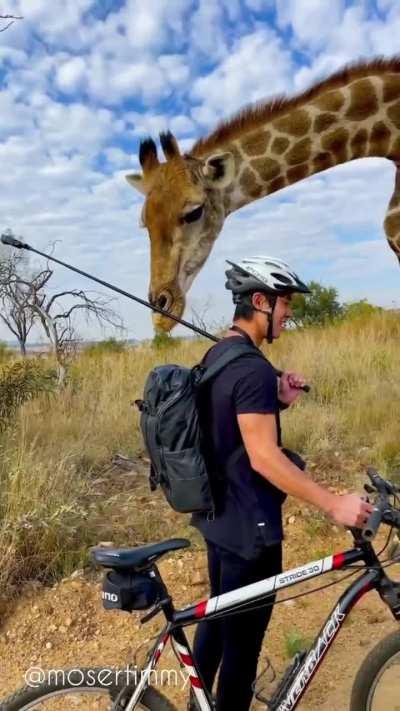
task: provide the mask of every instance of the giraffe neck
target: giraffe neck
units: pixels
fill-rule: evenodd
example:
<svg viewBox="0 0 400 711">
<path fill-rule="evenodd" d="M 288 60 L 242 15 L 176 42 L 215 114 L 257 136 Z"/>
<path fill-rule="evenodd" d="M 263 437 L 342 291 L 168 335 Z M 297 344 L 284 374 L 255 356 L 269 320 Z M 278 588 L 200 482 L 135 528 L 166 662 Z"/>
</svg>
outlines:
<svg viewBox="0 0 400 711">
<path fill-rule="evenodd" d="M 363 157 L 379 156 L 400 162 L 400 75 L 393 73 L 377 73 L 350 81 L 344 86 L 326 90 L 319 95 L 298 103 L 276 118 L 272 117 L 256 128 L 244 129 L 240 135 L 231 139 L 223 148 L 232 152 L 235 160 L 235 179 L 224 194 L 225 209 L 228 214 L 255 200 L 333 166 Z"/>
</svg>

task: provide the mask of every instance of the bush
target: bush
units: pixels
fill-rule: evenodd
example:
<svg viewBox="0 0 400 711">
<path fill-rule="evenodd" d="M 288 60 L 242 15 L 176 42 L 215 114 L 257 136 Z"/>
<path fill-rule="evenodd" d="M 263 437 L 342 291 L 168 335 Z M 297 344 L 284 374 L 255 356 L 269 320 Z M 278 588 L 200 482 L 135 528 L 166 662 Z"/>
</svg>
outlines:
<svg viewBox="0 0 400 711">
<path fill-rule="evenodd" d="M 343 305 L 343 317 L 347 319 L 364 319 L 368 320 L 371 316 L 375 314 L 381 313 L 384 311 L 381 307 L 371 304 L 365 299 L 359 301 L 347 303 Z"/>
<path fill-rule="evenodd" d="M 118 341 L 112 337 L 111 338 L 89 345 L 84 350 L 85 353 L 91 355 L 99 355 L 109 353 L 120 353 L 125 352 L 127 343 L 124 341 Z"/>
<path fill-rule="evenodd" d="M 36 360 L 19 360 L 11 363 L 3 364 L 0 368 L 0 431 L 5 428 L 21 404 L 43 392 L 50 392 L 54 390 L 56 383 L 56 376 L 55 371 L 44 367 L 40 361 Z"/>
<path fill-rule="evenodd" d="M 311 281 L 309 287 L 311 292 L 309 295 L 297 294 L 293 296 L 292 303 L 293 319 L 297 325 L 323 325 L 333 321 L 342 315 L 343 307 L 339 302 L 337 289 L 333 287 L 325 287 L 317 282 Z"/>
</svg>

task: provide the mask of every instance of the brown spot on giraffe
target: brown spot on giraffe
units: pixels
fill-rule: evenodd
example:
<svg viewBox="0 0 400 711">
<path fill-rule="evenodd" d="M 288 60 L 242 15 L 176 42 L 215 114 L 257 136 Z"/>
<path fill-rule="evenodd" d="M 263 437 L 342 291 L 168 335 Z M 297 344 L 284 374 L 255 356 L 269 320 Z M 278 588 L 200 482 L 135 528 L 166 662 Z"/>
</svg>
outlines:
<svg viewBox="0 0 400 711">
<path fill-rule="evenodd" d="M 334 161 L 333 157 L 331 153 L 326 151 L 321 151 L 317 153 L 313 160 L 313 164 L 314 172 L 320 172 L 333 166 L 334 165 Z"/>
<path fill-rule="evenodd" d="M 400 97 L 400 77 L 394 75 L 390 75 L 383 78 L 383 102 L 391 102 Z"/>
<path fill-rule="evenodd" d="M 321 133 L 327 130 L 333 123 L 337 122 L 338 118 L 336 115 L 328 112 L 325 112 L 320 114 L 316 117 L 314 121 L 313 130 L 317 133 Z"/>
<path fill-rule="evenodd" d="M 314 102 L 317 107 L 321 110 L 325 112 L 338 112 L 343 106 L 345 102 L 344 94 L 339 90 L 327 92 L 316 98 Z"/>
<path fill-rule="evenodd" d="M 256 175 L 251 169 L 247 167 L 243 172 L 240 177 L 240 185 L 245 194 L 249 194 L 251 197 L 256 198 L 260 197 L 263 191 L 262 187 L 257 181 Z"/>
<path fill-rule="evenodd" d="M 396 128 L 400 128 L 400 101 L 397 101 L 397 102 L 391 105 L 387 110 L 387 114 L 390 119 L 396 127 Z"/>
<path fill-rule="evenodd" d="M 338 128 L 322 137 L 321 142 L 322 149 L 329 151 L 334 154 L 337 163 L 347 161 L 347 143 L 349 135 L 348 131 L 343 128 Z"/>
<path fill-rule="evenodd" d="M 292 168 L 288 169 L 287 174 L 287 178 L 289 183 L 293 183 L 301 180 L 309 175 L 309 167 L 308 163 L 304 163 L 301 165 L 299 165 Z"/>
<path fill-rule="evenodd" d="M 389 129 L 382 120 L 373 125 L 370 135 L 369 155 L 378 156 L 386 156 L 388 152 L 391 137 L 391 133 Z"/>
<path fill-rule="evenodd" d="M 263 131 L 261 132 L 254 132 L 247 137 L 244 138 L 241 142 L 241 148 L 247 155 L 252 156 L 257 156 L 265 153 L 267 149 L 271 136 L 270 131 Z"/>
<path fill-rule="evenodd" d="M 400 162 L 400 136 L 397 136 L 393 142 L 393 144 L 391 147 L 387 157 L 391 160 L 392 160 L 398 163 Z"/>
<path fill-rule="evenodd" d="M 283 133 L 298 137 L 304 136 L 311 129 L 311 120 L 307 111 L 303 109 L 297 109 L 277 120 L 273 122 L 273 127 L 277 130 Z"/>
<path fill-rule="evenodd" d="M 270 182 L 268 186 L 268 194 L 270 194 L 281 189 L 287 185 L 287 182 L 285 178 L 286 177 L 280 176 Z"/>
<path fill-rule="evenodd" d="M 351 103 L 345 114 L 346 118 L 352 121 L 359 121 L 367 118 L 377 112 L 379 107 L 375 88 L 370 80 L 365 78 L 355 82 L 350 85 Z"/>
<path fill-rule="evenodd" d="M 271 180 L 279 175 L 281 170 L 281 166 L 279 162 L 270 158 L 258 158 L 250 160 L 251 168 L 252 166 L 263 182 L 267 182 Z"/>
<path fill-rule="evenodd" d="M 285 158 L 286 162 L 290 165 L 295 165 L 306 161 L 310 158 L 312 142 L 311 143 L 311 138 L 307 137 L 299 141 L 286 153 Z"/>
<path fill-rule="evenodd" d="M 361 128 L 355 133 L 350 142 L 351 158 L 359 158 L 365 156 L 367 151 L 368 133 L 365 128 Z"/>
<path fill-rule="evenodd" d="M 276 154 L 281 155 L 285 152 L 288 147 L 290 143 L 289 139 L 283 136 L 279 136 L 274 138 L 272 143 L 271 146 L 271 151 Z"/>
</svg>

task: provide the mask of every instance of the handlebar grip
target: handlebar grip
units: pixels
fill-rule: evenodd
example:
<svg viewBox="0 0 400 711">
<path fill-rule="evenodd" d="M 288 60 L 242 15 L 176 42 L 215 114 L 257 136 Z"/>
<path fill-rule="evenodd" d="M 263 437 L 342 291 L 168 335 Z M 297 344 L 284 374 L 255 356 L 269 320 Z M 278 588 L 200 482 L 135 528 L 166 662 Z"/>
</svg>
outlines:
<svg viewBox="0 0 400 711">
<path fill-rule="evenodd" d="M 382 519 L 382 513 L 379 507 L 375 507 L 369 517 L 367 522 L 362 530 L 362 538 L 365 540 L 370 541 L 374 538 L 381 523 Z"/>
</svg>

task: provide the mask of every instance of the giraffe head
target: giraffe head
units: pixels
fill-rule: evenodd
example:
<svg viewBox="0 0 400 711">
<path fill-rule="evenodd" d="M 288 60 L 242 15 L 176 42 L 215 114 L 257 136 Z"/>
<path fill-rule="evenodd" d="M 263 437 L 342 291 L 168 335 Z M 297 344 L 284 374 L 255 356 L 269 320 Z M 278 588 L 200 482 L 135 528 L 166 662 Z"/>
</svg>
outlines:
<svg viewBox="0 0 400 711">
<path fill-rule="evenodd" d="M 158 159 L 156 145 L 152 139 L 145 140 L 140 144 L 139 159 L 143 174 L 129 174 L 125 177 L 131 185 L 145 195 L 141 221 L 148 232 L 150 240 L 151 266 L 149 301 L 180 318 L 185 308 L 185 296 L 195 277 L 206 260 L 221 229 L 225 218 L 223 191 L 232 182 L 234 175 L 234 160 L 231 153 L 215 153 L 204 158 L 181 154 L 176 140 L 171 133 L 160 134 L 160 140 L 166 161 L 161 163 Z M 168 331 L 176 324 L 166 317 L 155 313 L 153 321 L 156 330 Z"/>
</svg>

